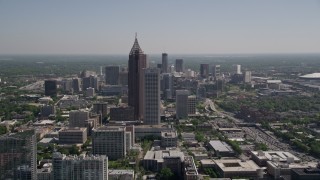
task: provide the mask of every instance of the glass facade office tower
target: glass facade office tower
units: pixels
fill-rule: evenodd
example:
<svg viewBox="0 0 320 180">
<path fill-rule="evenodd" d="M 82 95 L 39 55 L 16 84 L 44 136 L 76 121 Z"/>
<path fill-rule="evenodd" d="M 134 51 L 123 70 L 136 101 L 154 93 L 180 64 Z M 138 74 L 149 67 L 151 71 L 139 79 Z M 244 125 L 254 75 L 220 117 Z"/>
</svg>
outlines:
<svg viewBox="0 0 320 180">
<path fill-rule="evenodd" d="M 144 117 L 143 115 L 144 120 L 144 124 L 153 125 L 161 124 L 160 123 L 160 70 L 157 68 L 146 68 L 148 69 L 144 69 L 143 73 L 144 89 L 144 105 L 145 103 L 144 110 Z"/>
<path fill-rule="evenodd" d="M 166 53 L 162 53 L 162 67 L 161 65 L 162 70 L 161 73 L 167 73 L 168 71 L 168 54 Z"/>
<path fill-rule="evenodd" d="M 106 84 L 111 85 L 118 85 L 119 83 L 119 79 L 120 67 L 118 66 L 106 66 L 105 69 L 105 78 Z"/>
<path fill-rule="evenodd" d="M 147 67 L 147 59 L 146 55 L 142 50 L 139 45 L 137 38 L 136 37 L 132 48 L 129 55 L 128 66 L 128 105 L 132 107 L 134 107 L 134 116 L 135 120 L 142 119 L 143 113 L 143 93 L 142 70 Z"/>
</svg>

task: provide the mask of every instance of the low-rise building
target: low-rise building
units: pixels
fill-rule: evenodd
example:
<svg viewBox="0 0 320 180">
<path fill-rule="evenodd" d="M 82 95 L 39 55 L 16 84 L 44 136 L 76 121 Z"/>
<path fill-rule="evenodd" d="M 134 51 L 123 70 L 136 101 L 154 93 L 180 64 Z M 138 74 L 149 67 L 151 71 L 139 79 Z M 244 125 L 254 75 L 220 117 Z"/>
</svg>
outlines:
<svg viewBox="0 0 320 180">
<path fill-rule="evenodd" d="M 54 120 L 42 120 L 40 121 L 35 122 L 34 121 L 33 126 L 53 126 L 55 122 Z"/>
<path fill-rule="evenodd" d="M 198 172 L 192 156 L 186 156 L 184 159 L 184 180 L 197 180 L 198 178 Z"/>
<path fill-rule="evenodd" d="M 280 162 L 276 159 L 272 160 L 274 161 L 267 161 L 267 170 L 268 174 L 269 174 L 276 179 L 277 179 L 282 176 L 287 175 L 291 175 L 291 170 L 296 169 L 315 168 L 317 167 L 318 163 L 316 162 L 307 162 L 297 163 L 291 162 L 293 163 L 284 162 Z"/>
<path fill-rule="evenodd" d="M 275 160 L 280 162 L 284 162 L 293 163 L 293 162 L 297 163 L 301 162 L 300 159 L 295 156 L 289 152 L 277 151 L 251 151 L 250 153 L 253 161 L 258 165 L 261 166 L 265 166 L 267 165 L 267 161 Z"/>
<path fill-rule="evenodd" d="M 208 143 L 210 149 L 214 150 L 214 151 L 216 155 L 216 156 L 229 157 L 234 156 L 235 154 L 235 153 L 231 146 L 226 143 L 219 140 L 213 140 L 209 142 L 209 145 Z"/>
<path fill-rule="evenodd" d="M 181 174 L 182 165 L 181 164 L 184 160 L 184 155 L 182 152 L 173 150 L 167 151 L 158 150 L 156 151 L 147 151 L 147 152 L 143 160 L 142 161 L 143 167 L 147 170 L 155 171 L 159 171 L 163 168 L 166 167 L 170 168 L 173 172 L 174 173 Z"/>
<path fill-rule="evenodd" d="M 53 138 L 44 138 L 38 142 L 38 145 L 41 145 L 46 147 L 55 142 L 56 140 Z"/>
<path fill-rule="evenodd" d="M 133 180 L 134 178 L 134 170 L 130 170 L 126 169 L 127 170 L 115 169 L 109 169 L 108 174 L 108 176 L 109 180 Z"/>
<path fill-rule="evenodd" d="M 82 144 L 86 142 L 87 138 L 87 128 L 64 128 L 59 131 L 59 144 Z"/>
<path fill-rule="evenodd" d="M 204 159 L 200 160 L 200 162 L 202 169 L 207 168 L 214 168 L 216 164 L 215 164 L 214 160 L 210 159 Z"/>
<path fill-rule="evenodd" d="M 176 131 L 164 131 L 162 132 L 161 133 L 161 146 L 164 147 L 176 147 L 177 145 L 178 140 L 177 133 Z"/>
<path fill-rule="evenodd" d="M 320 169 L 318 168 L 307 168 L 303 169 L 292 169 L 291 172 L 291 180 L 313 180 L 320 179 Z"/>
<path fill-rule="evenodd" d="M 168 131 L 173 131 L 174 129 L 166 125 L 138 125 L 140 126 L 135 126 L 135 137 L 138 139 L 140 139 L 144 137 L 149 136 L 161 137 L 161 132 Z"/>
<path fill-rule="evenodd" d="M 198 161 L 202 160 L 203 159 L 207 159 L 208 158 L 208 154 L 206 153 L 199 152 L 193 151 L 192 154 L 195 160 Z"/>
<path fill-rule="evenodd" d="M 198 124 L 196 127 L 197 130 L 200 131 L 206 131 L 210 132 L 213 128 L 212 124 L 208 123 L 200 123 L 202 124 Z"/>
<path fill-rule="evenodd" d="M 120 106 L 122 107 L 118 107 L 110 108 L 110 121 L 134 121 L 134 107 L 126 106 Z"/>
<path fill-rule="evenodd" d="M 218 160 L 214 160 L 215 166 L 216 169 L 223 178 L 243 177 L 248 178 L 253 178 L 257 177 L 259 172 L 260 167 L 253 162 L 252 160 L 246 161 L 245 161 L 238 159 L 222 159 Z"/>
<path fill-rule="evenodd" d="M 40 110 L 41 117 L 49 117 L 50 115 L 54 115 L 56 111 L 56 109 L 54 105 L 43 105 Z"/>
<path fill-rule="evenodd" d="M 53 180 L 53 174 L 52 163 L 45 163 L 41 169 L 37 169 L 37 180 Z"/>
<path fill-rule="evenodd" d="M 185 141 L 195 141 L 195 134 L 193 133 L 181 133 L 182 139 Z"/>
</svg>

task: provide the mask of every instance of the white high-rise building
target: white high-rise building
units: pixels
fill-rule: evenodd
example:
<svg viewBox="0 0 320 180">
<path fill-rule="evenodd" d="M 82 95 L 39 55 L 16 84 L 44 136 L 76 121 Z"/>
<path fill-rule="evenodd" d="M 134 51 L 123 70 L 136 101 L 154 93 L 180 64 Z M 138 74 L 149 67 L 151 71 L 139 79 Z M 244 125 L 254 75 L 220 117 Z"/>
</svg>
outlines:
<svg viewBox="0 0 320 180">
<path fill-rule="evenodd" d="M 93 129 L 92 140 L 92 146 L 93 154 L 107 155 L 109 159 L 115 160 L 126 157 L 126 127 L 114 126 L 109 126 L 107 127 L 102 127 L 95 129 Z"/>
<path fill-rule="evenodd" d="M 176 90 L 176 118 L 181 119 L 179 118 L 184 118 L 188 117 L 188 101 L 189 91 L 187 90 Z"/>
<path fill-rule="evenodd" d="M 221 76 L 221 69 L 220 65 L 213 65 L 212 70 L 212 75 L 215 80 L 218 80 Z"/>
<path fill-rule="evenodd" d="M 236 65 L 236 74 L 242 74 L 241 69 L 241 65 Z"/>
<path fill-rule="evenodd" d="M 160 123 L 160 70 L 157 68 L 148 68 L 143 70 L 143 78 L 144 86 L 143 90 L 144 90 L 143 94 L 144 104 L 145 104 L 144 109 L 144 113 L 143 117 L 144 121 L 144 124 L 153 125 L 161 124 Z"/>
<path fill-rule="evenodd" d="M 244 80 L 245 83 L 250 83 L 251 81 L 251 71 L 245 71 Z"/>
<path fill-rule="evenodd" d="M 58 152 L 57 152 L 53 154 L 52 162 L 53 170 L 53 179 L 58 180 L 71 179 L 104 180 L 108 180 L 108 157 L 104 155 L 84 156 L 86 155 L 76 156 L 67 156 Z"/>
</svg>

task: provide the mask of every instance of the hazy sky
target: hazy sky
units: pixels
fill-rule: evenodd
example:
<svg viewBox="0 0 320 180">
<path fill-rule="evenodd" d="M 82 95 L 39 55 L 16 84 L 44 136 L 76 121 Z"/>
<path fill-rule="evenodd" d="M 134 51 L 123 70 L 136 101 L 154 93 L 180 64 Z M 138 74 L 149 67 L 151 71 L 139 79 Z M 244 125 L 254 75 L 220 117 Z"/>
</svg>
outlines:
<svg viewBox="0 0 320 180">
<path fill-rule="evenodd" d="M 104 0 L 98 1 L 88 0 L 0 0 L 0 54 L 20 53 L 35 54 L 128 54 L 134 40 L 134 35 L 137 31 L 140 45 L 146 54 L 154 54 L 163 52 L 174 53 L 207 53 L 211 54 L 222 53 L 305 53 L 309 52 L 320 53 L 320 0 L 314 0 L 173 0 L 118 0 L 110 1 Z"/>
</svg>

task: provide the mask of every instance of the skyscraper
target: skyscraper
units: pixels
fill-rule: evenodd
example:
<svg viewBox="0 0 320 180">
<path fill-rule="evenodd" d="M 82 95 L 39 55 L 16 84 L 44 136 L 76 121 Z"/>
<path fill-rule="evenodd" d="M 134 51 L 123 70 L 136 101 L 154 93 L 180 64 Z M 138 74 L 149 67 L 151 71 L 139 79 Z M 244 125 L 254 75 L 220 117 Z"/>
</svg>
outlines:
<svg viewBox="0 0 320 180">
<path fill-rule="evenodd" d="M 242 74 L 241 69 L 241 65 L 236 65 L 236 74 Z"/>
<path fill-rule="evenodd" d="M 74 78 L 73 80 L 72 78 L 72 84 L 73 92 L 75 93 L 79 93 L 80 91 L 80 82 L 78 78 Z"/>
<path fill-rule="evenodd" d="M 155 125 L 160 124 L 160 70 L 157 68 L 148 68 L 143 70 L 144 92 L 144 117 L 143 115 L 144 124 Z"/>
<path fill-rule="evenodd" d="M 119 77 L 120 67 L 118 66 L 106 66 L 105 69 L 105 78 L 106 84 L 111 85 L 118 85 L 119 83 Z"/>
<path fill-rule="evenodd" d="M 183 59 L 176 59 L 175 64 L 175 68 L 176 72 L 183 72 L 184 70 Z"/>
<path fill-rule="evenodd" d="M 196 96 L 192 95 L 188 96 L 188 109 L 187 107 L 188 114 L 196 114 Z"/>
<path fill-rule="evenodd" d="M 216 80 L 220 78 L 221 74 L 221 72 L 220 65 L 213 65 L 212 70 L 212 75 L 214 78 L 214 80 Z"/>
<path fill-rule="evenodd" d="M 102 117 L 103 118 L 107 117 L 108 113 L 108 103 L 104 102 L 95 102 L 94 104 L 93 102 L 93 107 L 92 112 L 97 113 L 95 114 L 100 114 Z"/>
<path fill-rule="evenodd" d="M 96 76 L 88 76 L 90 77 L 86 77 L 82 78 L 82 91 L 85 92 L 87 88 L 91 88 L 90 87 L 95 89 L 96 91 L 98 88 L 98 80 Z"/>
<path fill-rule="evenodd" d="M 200 76 L 203 78 L 207 78 L 209 74 L 209 64 L 200 64 Z"/>
<path fill-rule="evenodd" d="M 120 73 L 119 74 L 119 84 L 123 86 L 129 85 L 128 84 L 128 73 L 127 69 L 122 69 Z"/>
<path fill-rule="evenodd" d="M 161 73 L 167 73 L 168 69 L 168 54 L 166 53 L 162 53 L 162 69 Z"/>
<path fill-rule="evenodd" d="M 161 89 L 164 95 L 164 99 L 170 99 L 172 98 L 173 90 L 173 82 L 172 75 L 169 73 L 164 73 L 166 74 L 162 74 L 161 87 Z"/>
<path fill-rule="evenodd" d="M 37 146 L 36 135 L 34 130 L 28 130 L 26 131 L 8 135 L 4 135 L 0 137 L 0 179 L 13 179 L 28 180 L 32 180 L 37 179 L 37 165 L 36 159 L 37 153 L 36 155 Z"/>
<path fill-rule="evenodd" d="M 189 91 L 187 90 L 176 90 L 176 117 L 177 119 L 184 118 L 188 117 L 188 101 Z"/>
<path fill-rule="evenodd" d="M 128 105 L 134 107 L 135 114 L 134 115 L 135 120 L 139 119 L 142 117 L 143 113 L 143 91 L 142 72 L 143 68 L 147 68 L 147 58 L 146 56 L 140 47 L 138 42 L 137 37 L 136 37 L 132 48 L 129 55 L 128 66 Z"/>
<path fill-rule="evenodd" d="M 244 78 L 244 82 L 246 83 L 250 83 L 251 81 L 251 77 L 252 79 L 251 74 L 252 74 L 251 71 L 245 71 Z"/>
<path fill-rule="evenodd" d="M 57 94 L 57 81 L 55 80 L 45 80 L 44 84 L 45 88 L 45 95 L 48 96 L 56 96 Z"/>
</svg>

